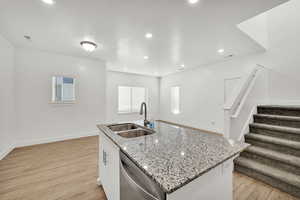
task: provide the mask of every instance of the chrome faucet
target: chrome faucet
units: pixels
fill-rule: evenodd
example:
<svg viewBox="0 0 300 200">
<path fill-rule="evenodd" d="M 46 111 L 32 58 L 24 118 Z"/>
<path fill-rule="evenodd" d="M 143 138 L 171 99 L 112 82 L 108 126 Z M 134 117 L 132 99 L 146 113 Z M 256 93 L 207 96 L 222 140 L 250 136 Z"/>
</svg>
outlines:
<svg viewBox="0 0 300 200">
<path fill-rule="evenodd" d="M 147 125 L 151 124 L 150 123 L 147 119 L 147 106 L 145 102 L 144 101 L 141 105 L 140 111 L 140 115 L 143 115 L 144 113 L 144 126 L 147 127 Z"/>
</svg>

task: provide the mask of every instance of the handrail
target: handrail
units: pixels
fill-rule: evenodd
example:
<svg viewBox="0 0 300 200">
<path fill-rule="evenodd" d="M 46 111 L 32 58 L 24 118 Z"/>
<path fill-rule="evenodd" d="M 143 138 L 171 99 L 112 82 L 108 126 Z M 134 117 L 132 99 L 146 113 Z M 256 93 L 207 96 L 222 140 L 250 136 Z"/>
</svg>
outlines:
<svg viewBox="0 0 300 200">
<path fill-rule="evenodd" d="M 248 124 L 252 122 L 253 118 L 252 117 L 256 111 L 256 107 L 261 104 L 270 103 L 270 77 L 275 75 L 286 76 L 283 78 L 295 81 L 300 82 L 300 79 L 295 77 L 270 68 L 264 66 L 258 63 L 255 68 L 251 71 L 248 76 L 244 77 L 243 81 L 239 88 L 235 91 L 234 98 L 228 103 L 224 107 L 224 137 L 232 137 L 241 139 L 243 135 L 249 132 L 249 128 Z"/>
<path fill-rule="evenodd" d="M 256 70 L 244 94 L 236 108 L 236 109 L 233 110 L 232 116 L 233 118 L 237 118 L 239 116 L 242 109 L 243 108 L 246 101 L 255 83 L 257 75 L 257 73 L 259 70 L 259 68 L 256 68 Z"/>
<path fill-rule="evenodd" d="M 255 80 L 255 78 L 261 66 L 257 65 L 251 72 L 244 82 L 241 86 L 232 102 L 229 102 L 229 104 L 224 106 L 224 136 L 228 138 L 229 138 L 231 129 L 231 120 L 232 116 L 237 116 L 240 111 L 243 104 L 242 102 L 246 100 L 245 99 Z"/>
<path fill-rule="evenodd" d="M 230 105 L 225 105 L 224 108 L 226 110 L 236 110 L 236 109 L 240 104 L 244 96 L 252 81 L 255 77 L 256 74 L 259 69 L 259 66 L 258 66 L 254 68 L 245 81 L 240 89 L 233 102 L 230 102 Z"/>
</svg>

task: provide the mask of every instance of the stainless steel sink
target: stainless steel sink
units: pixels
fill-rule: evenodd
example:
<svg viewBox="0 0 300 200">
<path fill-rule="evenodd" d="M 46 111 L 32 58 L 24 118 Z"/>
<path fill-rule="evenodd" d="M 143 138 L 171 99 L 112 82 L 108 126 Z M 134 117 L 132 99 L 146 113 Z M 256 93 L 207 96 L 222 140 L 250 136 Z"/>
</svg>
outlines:
<svg viewBox="0 0 300 200">
<path fill-rule="evenodd" d="M 139 127 L 136 125 L 131 123 L 128 123 L 124 124 L 120 124 L 108 126 L 113 132 L 127 131 L 130 130 L 138 129 Z"/>
<path fill-rule="evenodd" d="M 134 130 L 124 131 L 117 133 L 117 134 L 122 137 L 127 138 L 133 138 L 149 135 L 153 134 L 154 132 L 149 130 L 141 129 L 138 129 Z"/>
<path fill-rule="evenodd" d="M 133 138 L 150 135 L 154 133 L 155 132 L 151 130 L 135 124 L 133 123 L 125 123 L 123 124 L 116 124 L 108 126 L 109 129 L 113 131 L 113 132 L 121 137 L 126 138 Z"/>
</svg>

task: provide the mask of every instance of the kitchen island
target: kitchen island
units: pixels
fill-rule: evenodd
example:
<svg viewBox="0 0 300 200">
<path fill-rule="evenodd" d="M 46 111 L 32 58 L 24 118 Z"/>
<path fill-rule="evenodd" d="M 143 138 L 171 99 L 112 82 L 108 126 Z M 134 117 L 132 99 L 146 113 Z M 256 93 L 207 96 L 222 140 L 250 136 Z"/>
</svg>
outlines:
<svg viewBox="0 0 300 200">
<path fill-rule="evenodd" d="M 150 193 L 150 198 L 146 197 L 145 199 L 159 199 L 178 200 L 186 198 L 190 200 L 232 200 L 233 160 L 236 156 L 248 146 L 247 144 L 230 140 L 218 135 L 204 132 L 193 129 L 172 125 L 162 122 L 156 122 L 153 130 L 146 129 L 138 124 L 131 124 L 134 128 L 146 130 L 149 134 L 137 137 L 128 136 L 125 131 L 114 129 L 119 124 L 105 125 L 97 125 L 100 130 L 99 145 L 99 176 L 98 183 L 102 185 L 109 200 L 125 200 L 122 197 L 122 173 L 122 156 L 134 163 L 135 171 L 143 173 L 146 177 L 150 179 L 149 183 L 160 189 L 161 193 L 151 195 L 151 189 L 144 189 L 137 184 L 138 188 L 147 194 Z"/>
</svg>

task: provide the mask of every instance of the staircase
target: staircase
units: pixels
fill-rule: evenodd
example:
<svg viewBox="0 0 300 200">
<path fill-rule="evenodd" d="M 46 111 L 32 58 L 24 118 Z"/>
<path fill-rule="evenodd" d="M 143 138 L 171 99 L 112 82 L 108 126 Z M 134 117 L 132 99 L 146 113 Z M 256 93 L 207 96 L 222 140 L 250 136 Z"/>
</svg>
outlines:
<svg viewBox="0 0 300 200">
<path fill-rule="evenodd" d="M 245 141 L 252 145 L 242 153 L 235 161 L 235 170 L 239 172 L 264 182 L 272 186 L 297 197 L 300 197 L 300 107 L 292 106 L 258 106 L 257 111 L 259 113 L 254 115 L 254 123 L 250 124 L 250 133 L 245 136 Z"/>
</svg>

